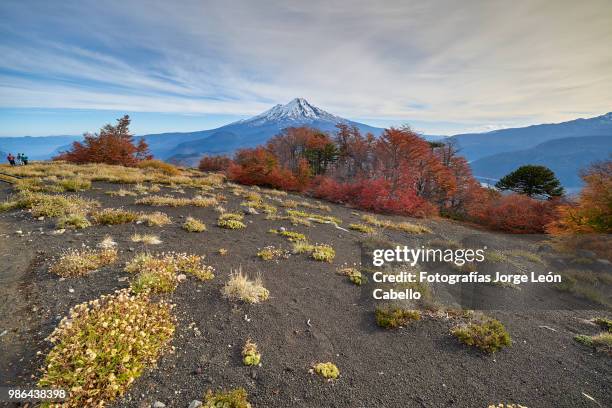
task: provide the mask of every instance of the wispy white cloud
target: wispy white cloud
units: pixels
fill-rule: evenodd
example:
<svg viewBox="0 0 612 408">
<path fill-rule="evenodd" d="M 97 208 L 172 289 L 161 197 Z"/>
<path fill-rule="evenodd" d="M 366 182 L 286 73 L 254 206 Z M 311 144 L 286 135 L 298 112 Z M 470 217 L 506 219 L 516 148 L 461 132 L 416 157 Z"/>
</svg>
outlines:
<svg viewBox="0 0 612 408">
<path fill-rule="evenodd" d="M 59 107 L 169 112 L 252 114 L 300 95 L 325 109 L 352 118 L 373 118 L 378 122 L 455 122 L 457 130 L 480 129 L 572 119 L 574 111 L 594 115 L 612 110 L 612 3 L 607 0 L 577 2 L 568 0 L 470 1 L 320 1 L 298 2 L 276 1 L 73 1 L 52 7 L 47 3 L 9 1 L 0 4 L 0 14 L 10 17 L 0 27 L 5 39 L 0 45 L 0 107 Z"/>
</svg>

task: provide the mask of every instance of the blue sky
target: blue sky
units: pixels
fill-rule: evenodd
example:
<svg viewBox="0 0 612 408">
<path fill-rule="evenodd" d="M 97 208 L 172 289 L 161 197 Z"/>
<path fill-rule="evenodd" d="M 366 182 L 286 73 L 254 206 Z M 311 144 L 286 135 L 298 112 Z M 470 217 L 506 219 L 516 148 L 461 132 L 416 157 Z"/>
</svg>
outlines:
<svg viewBox="0 0 612 408">
<path fill-rule="evenodd" d="M 612 110 L 612 2 L 605 0 L 578 2 L 566 0 L 464 1 L 459 8 L 454 0 L 414 1 L 223 1 L 42 1 L 2 0 L 0 10 L 0 136 L 76 134 L 94 130 L 128 112 L 133 118 L 132 128 L 135 133 L 200 130 L 215 127 L 262 112 L 272 106 L 301 96 L 329 112 L 376 126 L 408 124 L 427 134 L 449 134 L 559 121 L 599 115 Z"/>
</svg>

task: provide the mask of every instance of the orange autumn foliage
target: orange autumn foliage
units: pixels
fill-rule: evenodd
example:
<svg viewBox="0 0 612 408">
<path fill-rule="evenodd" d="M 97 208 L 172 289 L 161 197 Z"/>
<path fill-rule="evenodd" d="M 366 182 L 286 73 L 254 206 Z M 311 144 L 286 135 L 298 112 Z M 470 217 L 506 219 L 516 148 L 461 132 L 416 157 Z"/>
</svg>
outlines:
<svg viewBox="0 0 612 408">
<path fill-rule="evenodd" d="M 558 219 L 551 223 L 547 228 L 548 232 L 559 235 L 567 234 L 600 233 L 608 234 L 612 232 L 612 160 L 593 164 L 581 174 L 585 186 L 580 193 L 576 202 L 559 206 L 557 210 Z"/>
</svg>

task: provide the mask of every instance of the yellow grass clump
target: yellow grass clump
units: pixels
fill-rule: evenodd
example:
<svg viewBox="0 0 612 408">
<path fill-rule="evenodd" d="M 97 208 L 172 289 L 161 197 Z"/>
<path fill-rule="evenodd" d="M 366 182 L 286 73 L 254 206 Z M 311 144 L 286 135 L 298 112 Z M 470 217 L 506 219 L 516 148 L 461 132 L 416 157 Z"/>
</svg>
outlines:
<svg viewBox="0 0 612 408">
<path fill-rule="evenodd" d="M 237 271 L 233 271 L 229 279 L 223 287 L 222 292 L 225 297 L 231 300 L 241 300 L 248 303 L 258 303 L 269 298 L 269 292 L 263 285 L 260 277 L 258 277 L 254 280 L 250 280 L 247 275 L 244 275 L 240 267 Z"/>
<path fill-rule="evenodd" d="M 188 217 L 183 225 L 183 229 L 190 232 L 202 232 L 206 230 L 206 225 L 201 221 L 197 219 L 192 217 Z"/>
<path fill-rule="evenodd" d="M 407 233 L 414 234 L 431 233 L 432 231 L 426 227 L 420 225 L 414 224 L 407 222 L 394 222 L 390 220 L 381 220 L 371 215 L 363 215 L 362 220 L 367 223 L 378 227 L 402 231 Z"/>
<path fill-rule="evenodd" d="M 138 215 L 137 221 L 145 223 L 149 226 L 162 226 L 167 225 L 172 223 L 170 217 L 166 214 L 162 212 L 157 211 L 152 213 L 142 213 Z"/>
<path fill-rule="evenodd" d="M 132 242 L 138 242 L 149 245 L 157 245 L 162 243 L 161 239 L 158 236 L 150 234 L 143 234 L 135 233 L 137 234 L 133 234 L 130 238 Z"/>
<path fill-rule="evenodd" d="M 105 225 L 115 225 L 129 223 L 136 221 L 138 218 L 138 214 L 134 212 L 129 210 L 109 208 L 104 208 L 103 210 L 97 211 L 92 214 L 92 218 L 96 224 Z"/>
<path fill-rule="evenodd" d="M 98 250 L 86 248 L 84 249 L 75 249 L 69 250 L 62 254 L 58 260 L 49 268 L 51 272 L 63 277 L 69 277 L 82 276 L 92 271 L 115 262 L 117 258 L 117 250 L 113 248 L 103 249 Z"/>
</svg>

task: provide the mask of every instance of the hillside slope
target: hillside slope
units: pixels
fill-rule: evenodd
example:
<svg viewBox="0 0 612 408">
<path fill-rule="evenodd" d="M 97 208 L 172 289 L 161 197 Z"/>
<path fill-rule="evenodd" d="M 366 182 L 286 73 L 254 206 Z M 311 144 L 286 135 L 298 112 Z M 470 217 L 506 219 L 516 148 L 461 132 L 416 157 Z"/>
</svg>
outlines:
<svg viewBox="0 0 612 408">
<path fill-rule="evenodd" d="M 491 355 L 462 343 L 449 333 L 452 327 L 471 322 L 475 315 L 440 306 L 436 313 L 424 309 L 422 318 L 391 330 L 377 326 L 374 310 L 385 302 L 372 299 L 373 269 L 362 267 L 370 248 L 387 246 L 488 248 L 486 266 L 503 272 L 582 270 L 590 282 L 605 272 L 607 265 L 588 253 L 579 255 L 555 251 L 543 237 L 511 235 L 479 230 L 447 220 L 376 216 L 394 225 L 404 222 L 428 227 L 420 233 L 376 226 L 373 234 L 350 229 L 351 224 L 368 222 L 367 213 L 293 194 L 235 185 L 195 171 L 182 171 L 179 176 L 168 176 L 154 170 L 126 169 L 101 165 L 76 166 L 55 163 L 30 166 L 48 176 L 42 183 L 55 192 L 63 177 L 95 178 L 91 187 L 77 193 L 63 192 L 70 198 L 82 197 L 99 202 L 90 219 L 101 209 L 118 208 L 141 215 L 163 210 L 169 221 L 155 225 L 126 219 L 115 225 L 102 225 L 97 221 L 81 230 L 59 229 L 53 216 L 41 217 L 27 209 L 10 207 L 0 214 L 0 281 L 6 301 L 0 304 L 0 376 L 8 386 L 34 387 L 53 345 L 46 339 L 73 307 L 138 283 L 138 273 L 123 268 L 140 253 L 185 253 L 198 255 L 215 270 L 212 279 L 201 280 L 188 273 L 180 278 L 172 290 L 152 296 L 152 303 L 164 299 L 175 305 L 176 329 L 169 350 L 131 382 L 126 393 L 106 406 L 137 408 L 155 406 L 186 407 L 195 400 L 202 400 L 206 391 L 245 387 L 253 408 L 318 407 L 485 407 L 502 402 L 516 403 L 529 407 L 574 407 L 611 406 L 608 380 L 612 374 L 608 356 L 575 341 L 573 335 L 598 333 L 592 317 L 612 317 L 608 308 L 589 300 L 558 290 L 551 285 L 485 285 L 479 293 L 462 286 L 456 299 L 465 308 L 480 310 L 502 322 L 512 337 L 512 345 Z M 82 275 L 62 277 L 52 271 L 61 255 L 72 249 L 96 248 L 111 237 L 116 246 L 117 260 Z M 239 268 L 253 278 L 259 276 L 270 297 L 256 304 L 226 298 L 223 293 L 232 272 Z M 298 252 L 281 232 L 302 233 L 308 243 L 327 244 L 335 250 L 335 256 L 322 263 L 311 254 Z M 248 338 L 257 343 L 261 354 L 261 366 L 246 367 L 240 351 Z M 331 361 L 338 366 L 341 377 L 329 382 L 310 371 L 314 363 Z M 361 269 L 368 280 L 359 287 L 337 271 L 349 265 Z M 244 226 L 238 230 L 219 227 L 220 215 L 229 212 L 243 217 Z M 188 232 L 182 226 L 188 216 L 199 218 L 208 228 L 201 233 Z M 114 351 L 126 331 L 106 332 L 104 346 Z M 275 259 L 265 260 L 257 254 L 269 245 L 280 251 Z M 134 233 L 158 236 L 156 243 L 134 242 Z M 9 200 L 14 193 L 8 184 L 0 184 L 0 201 Z M 441 270 L 432 263 L 421 263 L 422 270 L 466 274 L 455 269 Z M 98 359 L 77 360 L 84 371 L 107 356 L 97 355 Z M 28 169 L 0 166 L 2 171 L 18 174 Z M 286 216 L 297 209 L 304 213 L 298 220 Z M 443 294 L 443 286 L 431 286 L 431 294 Z M 513 302 L 515 307 L 493 307 L 506 300 Z M 605 285 L 599 289 L 608 302 L 611 296 Z M 151 205 L 164 196 L 166 205 Z M 110 375 L 106 369 L 99 374 L 104 381 Z M 79 355 L 83 348 L 65 348 Z M 317 216 L 335 222 L 315 222 Z M 119 314 L 112 323 L 123 323 Z M 84 316 L 72 316 L 75 323 Z"/>
</svg>

